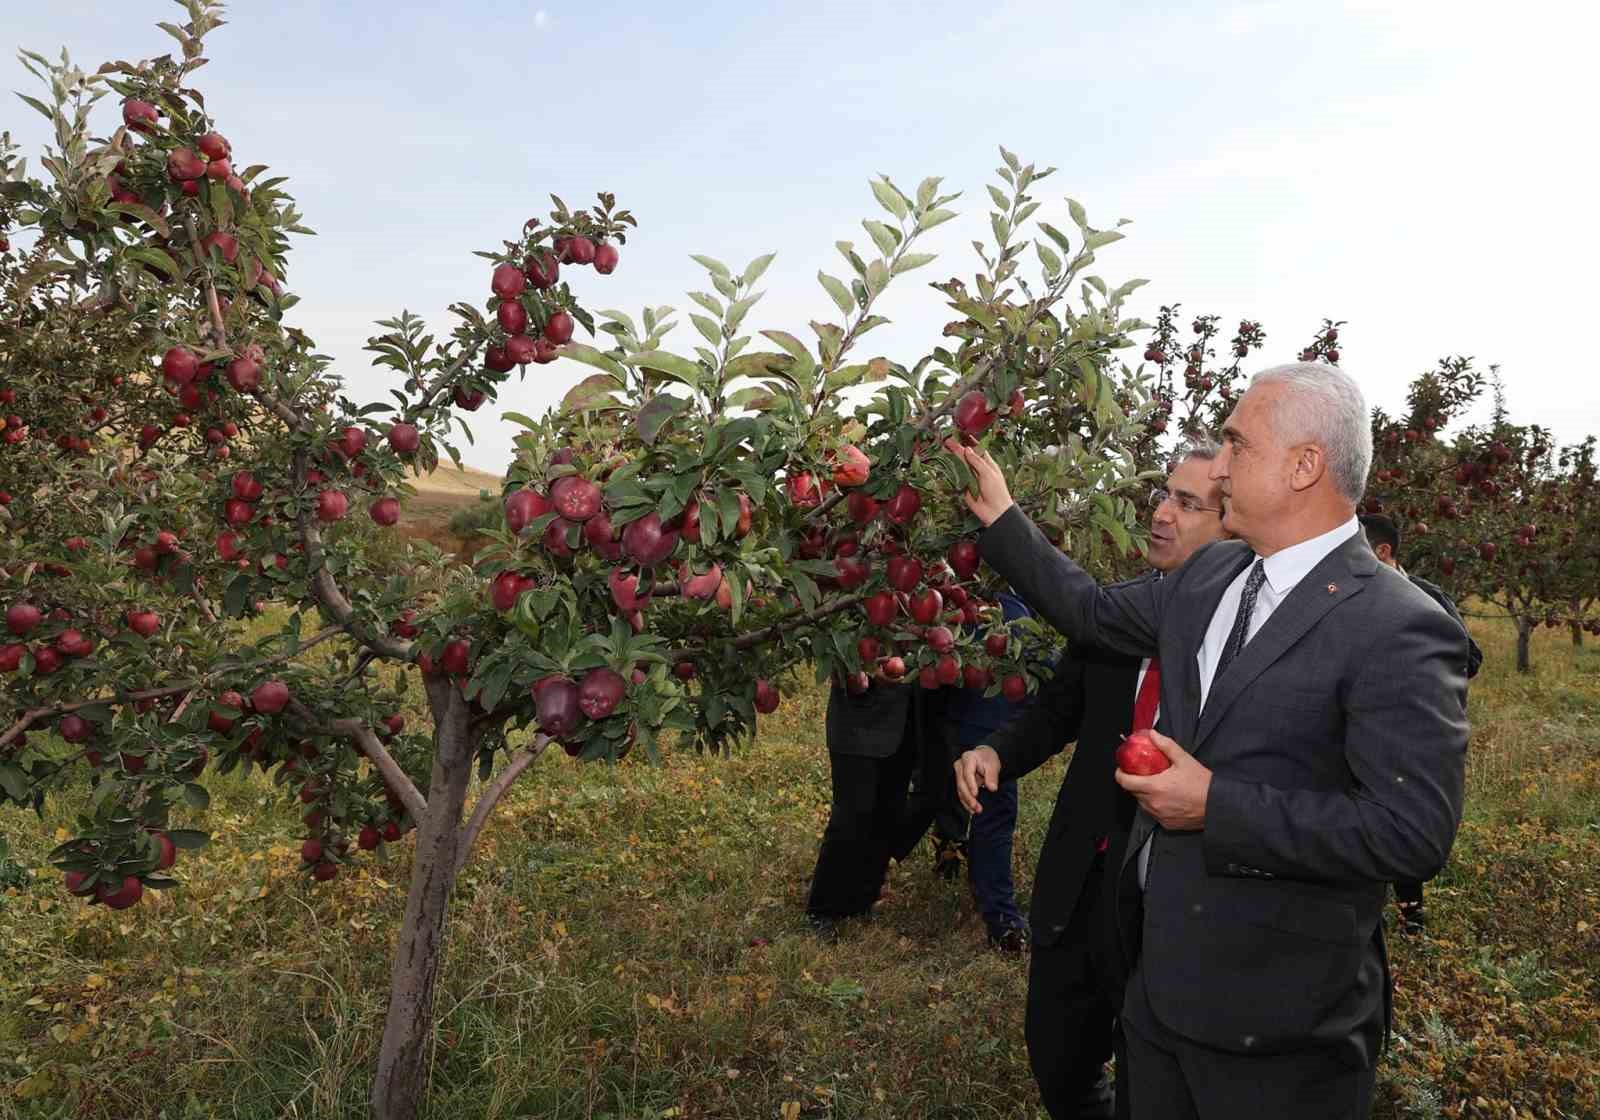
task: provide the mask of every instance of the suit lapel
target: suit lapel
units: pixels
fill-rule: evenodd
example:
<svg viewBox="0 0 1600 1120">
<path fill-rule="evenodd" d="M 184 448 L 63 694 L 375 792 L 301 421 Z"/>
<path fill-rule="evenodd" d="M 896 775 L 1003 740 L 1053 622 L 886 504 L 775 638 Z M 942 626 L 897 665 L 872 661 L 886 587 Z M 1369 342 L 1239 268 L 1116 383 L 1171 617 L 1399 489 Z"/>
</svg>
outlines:
<svg viewBox="0 0 1600 1120">
<path fill-rule="evenodd" d="M 1236 657 L 1223 675 L 1214 680 L 1199 718 L 1192 744 L 1186 749 L 1198 755 L 1211 734 L 1216 730 L 1223 717 L 1248 686 L 1295 644 L 1333 607 L 1364 590 L 1359 575 L 1370 575 L 1370 570 L 1360 563 L 1354 550 L 1367 551 L 1359 534 L 1330 553 L 1300 581 Z"/>
<path fill-rule="evenodd" d="M 1212 616 L 1231 582 L 1254 561 L 1252 549 L 1234 541 L 1211 545 L 1190 561 L 1196 569 L 1182 573 L 1181 605 L 1174 606 L 1167 616 L 1175 620 L 1175 642 L 1161 645 L 1175 656 L 1162 658 L 1162 696 L 1157 728 L 1181 744 L 1192 742 L 1199 714 L 1199 675 L 1196 655 Z M 1124 868 L 1134 861 L 1144 842 L 1154 830 L 1154 821 L 1140 808 L 1136 813 L 1124 859 Z"/>
</svg>

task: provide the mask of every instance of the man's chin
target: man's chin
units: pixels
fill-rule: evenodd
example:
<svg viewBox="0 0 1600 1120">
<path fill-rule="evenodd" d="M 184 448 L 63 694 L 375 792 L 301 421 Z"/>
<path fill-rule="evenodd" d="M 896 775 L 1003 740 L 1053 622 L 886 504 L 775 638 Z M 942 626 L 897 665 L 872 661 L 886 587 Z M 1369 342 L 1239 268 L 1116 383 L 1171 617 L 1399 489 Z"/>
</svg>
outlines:
<svg viewBox="0 0 1600 1120">
<path fill-rule="evenodd" d="M 1152 566 L 1166 571 L 1173 549 L 1171 542 L 1161 542 L 1151 539 L 1145 553 L 1145 559 Z"/>
</svg>

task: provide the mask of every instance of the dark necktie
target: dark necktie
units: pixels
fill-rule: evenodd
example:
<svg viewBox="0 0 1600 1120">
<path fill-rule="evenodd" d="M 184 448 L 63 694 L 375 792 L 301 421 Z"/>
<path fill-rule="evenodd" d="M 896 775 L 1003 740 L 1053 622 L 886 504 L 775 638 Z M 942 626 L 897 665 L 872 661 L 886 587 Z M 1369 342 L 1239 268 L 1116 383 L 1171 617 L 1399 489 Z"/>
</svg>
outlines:
<svg viewBox="0 0 1600 1120">
<path fill-rule="evenodd" d="M 1238 611 L 1212 680 L 1214 686 L 1245 645 L 1249 635 L 1250 625 L 1260 588 L 1265 580 L 1264 560 L 1258 559 L 1251 568 L 1245 583 Z"/>
</svg>

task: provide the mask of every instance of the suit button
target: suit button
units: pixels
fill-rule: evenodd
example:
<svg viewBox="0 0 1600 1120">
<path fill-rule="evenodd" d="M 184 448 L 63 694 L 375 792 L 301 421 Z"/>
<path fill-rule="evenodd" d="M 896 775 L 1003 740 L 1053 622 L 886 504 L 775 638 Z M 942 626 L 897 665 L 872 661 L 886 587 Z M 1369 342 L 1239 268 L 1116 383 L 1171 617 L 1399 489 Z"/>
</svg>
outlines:
<svg viewBox="0 0 1600 1120">
<path fill-rule="evenodd" d="M 1241 870 L 1239 866 L 1235 863 L 1227 863 L 1225 870 L 1230 874 L 1239 874 Z"/>
</svg>

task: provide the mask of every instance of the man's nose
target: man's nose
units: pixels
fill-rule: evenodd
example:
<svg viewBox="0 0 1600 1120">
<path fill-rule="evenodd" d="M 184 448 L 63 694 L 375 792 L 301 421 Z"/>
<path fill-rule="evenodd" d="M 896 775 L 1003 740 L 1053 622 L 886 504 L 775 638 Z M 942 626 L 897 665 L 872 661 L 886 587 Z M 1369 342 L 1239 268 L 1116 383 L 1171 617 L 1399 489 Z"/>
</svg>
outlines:
<svg viewBox="0 0 1600 1120">
<path fill-rule="evenodd" d="M 1208 478 L 1213 481 L 1229 478 L 1229 469 L 1231 457 L 1231 450 L 1225 445 L 1211 461 L 1208 471 Z"/>
</svg>

